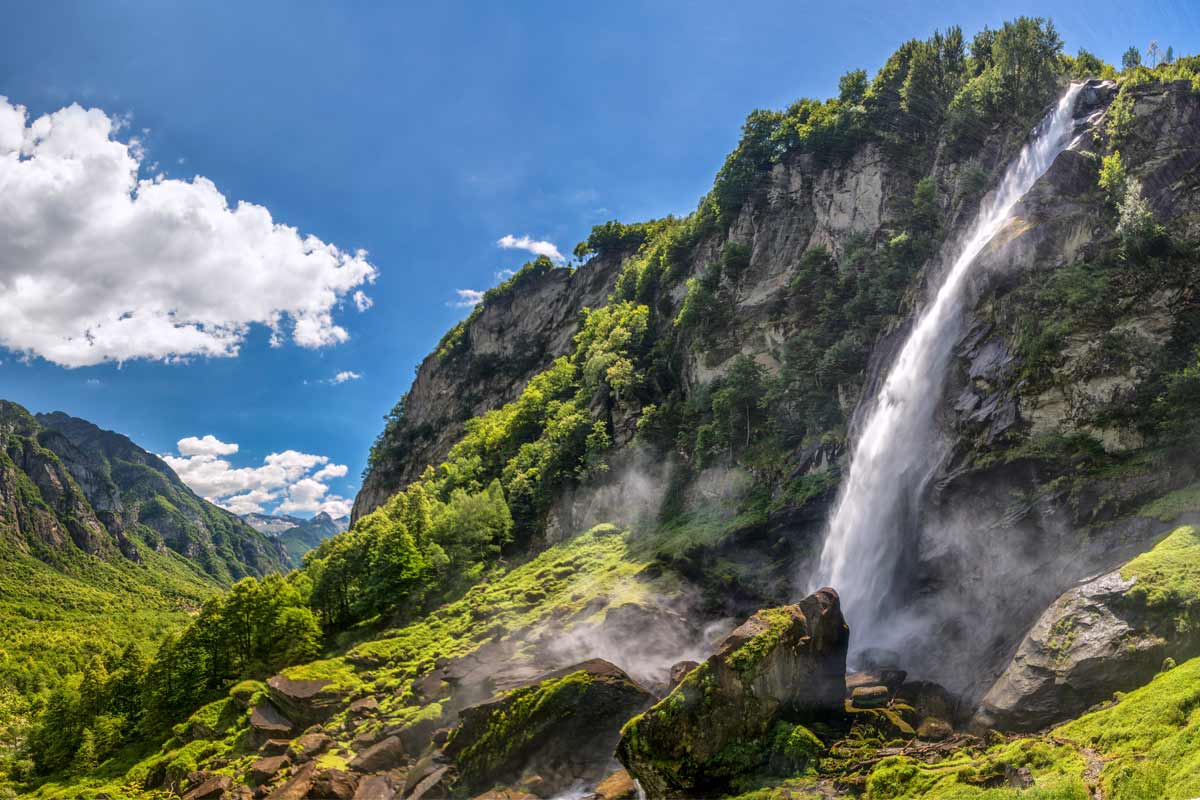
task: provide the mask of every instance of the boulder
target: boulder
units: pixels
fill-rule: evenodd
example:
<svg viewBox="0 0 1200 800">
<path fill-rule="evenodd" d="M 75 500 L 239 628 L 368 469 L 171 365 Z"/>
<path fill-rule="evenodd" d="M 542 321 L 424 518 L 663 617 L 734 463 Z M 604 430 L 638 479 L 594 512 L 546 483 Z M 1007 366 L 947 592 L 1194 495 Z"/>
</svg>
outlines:
<svg viewBox="0 0 1200 800">
<path fill-rule="evenodd" d="M 289 749 L 296 762 L 302 762 L 311 760 L 317 755 L 326 750 L 333 742 L 332 738 L 323 732 L 313 732 L 302 735 L 291 742 Z"/>
<path fill-rule="evenodd" d="M 460 711 L 460 723 L 446 743 L 445 753 L 459 769 L 455 792 L 475 793 L 493 786 L 516 786 L 536 775 L 539 779 L 531 790 L 542 796 L 553 797 L 579 784 L 594 784 L 611 772 L 611 756 L 624 722 L 653 703 L 654 697 L 613 664 L 596 659 L 554 671 L 485 703 Z"/>
<path fill-rule="evenodd" d="M 183 800 L 217 800 L 224 797 L 232 786 L 232 779 L 228 776 L 220 775 L 207 778 L 183 795 Z"/>
<path fill-rule="evenodd" d="M 1200 535 L 1193 526 L 1178 528 L 1151 550 L 1119 569 L 1084 582 L 1063 594 L 1044 612 L 1023 639 L 1008 666 L 985 695 L 972 722 L 973 728 L 1031 732 L 1073 717 L 1118 691 L 1133 690 L 1152 679 L 1168 656 L 1181 661 L 1200 654 L 1200 633 L 1194 623 L 1200 598 L 1189 595 L 1186 583 L 1170 584 L 1168 576 L 1188 573 L 1200 557 Z"/>
<path fill-rule="evenodd" d="M 637 786 L 627 770 L 622 769 L 613 773 L 596 785 L 594 792 L 585 800 L 636 800 L 639 796 Z"/>
<path fill-rule="evenodd" d="M 327 798 L 333 800 L 351 800 L 356 796 L 357 782 L 357 777 L 351 773 L 344 770 L 334 769 L 328 769 L 319 772 L 314 776 L 312 793 L 314 797 Z"/>
<path fill-rule="evenodd" d="M 857 708 L 877 708 L 885 706 L 890 702 L 890 694 L 886 686 L 877 685 L 855 687 L 851 693 L 851 704 Z"/>
<path fill-rule="evenodd" d="M 394 800 L 398 795 L 398 788 L 396 782 L 391 775 L 384 773 L 364 777 L 358 784 L 353 800 Z"/>
<path fill-rule="evenodd" d="M 399 736 L 390 736 L 376 743 L 357 755 L 350 763 L 350 768 L 360 772 L 376 772 L 405 765 L 407 761 L 407 755 Z"/>
<path fill-rule="evenodd" d="M 839 715 L 844 711 L 846 654 L 849 635 L 836 592 L 827 587 L 794 605 L 760 611 L 722 641 L 716 653 L 695 669 L 665 699 L 624 726 L 616 756 L 651 797 L 700 797 L 727 793 L 734 779 L 786 760 L 798 771 L 820 745 L 800 723 Z M 787 759 L 775 750 L 786 742 Z"/>
<path fill-rule="evenodd" d="M 344 694 L 332 688 L 333 684 L 328 680 L 313 680 L 293 679 L 278 673 L 267 681 L 268 693 L 272 701 L 285 714 L 304 728 L 324 722 L 344 705 Z"/>
<path fill-rule="evenodd" d="M 258 785 L 271 782 L 280 771 L 290 763 L 286 755 L 277 755 L 258 759 L 251 767 L 249 776 L 252 783 Z"/>
<path fill-rule="evenodd" d="M 288 752 L 289 748 L 292 744 L 291 740 L 285 739 L 267 739 L 261 746 L 258 751 L 260 755 L 266 757 L 282 755 Z"/>
<path fill-rule="evenodd" d="M 313 795 L 313 789 L 317 773 L 317 767 L 312 761 L 299 767 L 285 783 L 274 790 L 267 796 L 268 800 L 303 800 Z"/>
<path fill-rule="evenodd" d="M 249 723 L 256 735 L 266 740 L 279 739 L 290 736 L 294 731 L 294 724 L 286 717 L 271 702 L 261 702 L 256 705 L 251 713 Z"/>
</svg>

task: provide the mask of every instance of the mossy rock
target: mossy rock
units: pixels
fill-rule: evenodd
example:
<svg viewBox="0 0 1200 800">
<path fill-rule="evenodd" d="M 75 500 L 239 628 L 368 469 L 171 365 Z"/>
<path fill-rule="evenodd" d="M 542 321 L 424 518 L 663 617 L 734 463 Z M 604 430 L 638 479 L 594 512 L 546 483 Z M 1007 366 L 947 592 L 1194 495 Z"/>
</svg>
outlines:
<svg viewBox="0 0 1200 800">
<path fill-rule="evenodd" d="M 527 776 L 539 776 L 539 791 L 557 794 L 581 783 L 594 785 L 610 773 L 610 759 L 624 722 L 653 703 L 654 698 L 618 668 L 598 658 L 542 676 L 485 703 L 462 710 L 459 725 L 447 742 L 444 753 L 455 761 L 459 774 L 455 792 L 473 794 L 495 786 L 516 786 Z"/>
<path fill-rule="evenodd" d="M 710 659 L 691 671 L 663 701 L 625 725 L 616 755 L 651 797 L 716 796 L 739 790 L 759 774 L 776 768 L 798 773 L 815 760 L 820 740 L 797 724 L 843 714 L 848 627 L 842 617 L 836 593 L 827 588 L 791 606 L 760 611 L 729 635 Z"/>
</svg>

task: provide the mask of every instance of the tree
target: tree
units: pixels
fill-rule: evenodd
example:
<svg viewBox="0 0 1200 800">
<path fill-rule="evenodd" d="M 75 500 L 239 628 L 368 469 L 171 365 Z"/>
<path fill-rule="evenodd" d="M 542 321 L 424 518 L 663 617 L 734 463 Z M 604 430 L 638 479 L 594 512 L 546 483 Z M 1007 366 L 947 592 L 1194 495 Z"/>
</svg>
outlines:
<svg viewBox="0 0 1200 800">
<path fill-rule="evenodd" d="M 1132 46 L 1124 52 L 1122 59 L 1122 66 L 1123 70 L 1129 70 L 1137 68 L 1141 65 L 1141 53 L 1136 47 Z"/>
<path fill-rule="evenodd" d="M 1159 46 L 1156 40 L 1151 40 L 1147 50 L 1147 54 L 1150 59 L 1152 68 L 1157 66 L 1159 60 L 1160 54 Z"/>
<path fill-rule="evenodd" d="M 867 72 L 862 69 L 848 71 L 839 80 L 839 101 L 846 104 L 862 104 L 868 88 Z"/>
<path fill-rule="evenodd" d="M 1172 64 L 1174 61 L 1174 55 L 1173 46 L 1169 45 L 1166 50 L 1163 60 L 1165 64 Z"/>
<path fill-rule="evenodd" d="M 97 754 L 94 736 L 91 729 L 85 729 L 82 734 L 79 746 L 76 750 L 73 761 L 73 768 L 80 773 L 89 773 L 95 770 L 97 766 Z"/>
</svg>

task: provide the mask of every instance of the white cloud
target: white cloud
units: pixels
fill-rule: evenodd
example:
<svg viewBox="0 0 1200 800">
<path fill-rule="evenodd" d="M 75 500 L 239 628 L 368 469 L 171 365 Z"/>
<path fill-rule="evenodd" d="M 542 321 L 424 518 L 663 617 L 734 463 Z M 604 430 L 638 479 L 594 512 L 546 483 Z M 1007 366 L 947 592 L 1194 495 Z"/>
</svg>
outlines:
<svg viewBox="0 0 1200 800">
<path fill-rule="evenodd" d="M 353 300 L 358 311 L 360 312 L 364 312 L 372 307 L 374 303 L 373 299 L 365 294 L 362 290 L 356 290 L 353 295 Z"/>
<path fill-rule="evenodd" d="M 312 475 L 312 478 L 319 481 L 333 478 L 344 477 L 348 472 L 348 468 L 346 465 L 334 464 L 329 464 Z"/>
<path fill-rule="evenodd" d="M 143 155 L 140 143 L 113 138 L 124 121 L 75 104 L 29 122 L 25 108 L 0 97 L 0 329 L 0 346 L 69 367 L 134 359 L 177 360 L 194 356 L 235 357 L 252 325 L 269 327 L 274 344 L 289 338 L 300 347 L 315 348 L 345 341 L 349 333 L 334 321 L 333 311 L 348 294 L 360 308 L 371 299 L 350 294 L 376 278 L 364 251 L 348 252 L 275 221 L 266 207 L 246 202 L 231 204 L 212 182 L 200 175 L 186 182 L 161 176 L 139 180 Z"/>
<path fill-rule="evenodd" d="M 356 372 L 348 370 L 344 370 L 337 373 L 329 382 L 336 385 L 344 383 L 349 381 L 361 379 L 362 375 Z"/>
<path fill-rule="evenodd" d="M 212 435 L 208 434 L 201 438 L 193 437 L 187 437 L 178 441 L 177 446 L 179 453 L 185 456 L 208 455 L 228 455 L 238 452 L 239 446 L 235 444 L 229 444 L 222 442 Z"/>
<path fill-rule="evenodd" d="M 210 434 L 203 437 L 185 437 L 177 442 L 177 454 L 165 454 L 161 456 L 188 486 L 206 499 L 238 514 L 264 511 L 265 507 L 276 504 L 275 513 L 285 513 L 326 511 L 337 518 L 349 513 L 353 500 L 330 492 L 329 480 L 345 477 L 349 471 L 346 465 L 329 463 L 329 457 L 289 450 L 268 454 L 259 467 L 237 467 L 224 457 L 239 451 L 238 444 L 222 442 Z"/>
<path fill-rule="evenodd" d="M 472 307 L 479 304 L 483 299 L 484 292 L 471 289 L 458 289 L 456 292 L 459 299 L 450 304 L 455 307 L 464 308 Z"/>
<path fill-rule="evenodd" d="M 565 259 L 554 244 L 548 241 L 540 240 L 534 240 L 528 235 L 517 237 L 510 234 L 499 239 L 497 243 L 501 248 L 525 250 L 536 255 L 544 255 L 557 262 L 563 262 Z"/>
<path fill-rule="evenodd" d="M 501 269 L 495 273 L 495 278 L 499 281 L 503 282 L 514 276 L 516 271 L 512 269 Z"/>
</svg>

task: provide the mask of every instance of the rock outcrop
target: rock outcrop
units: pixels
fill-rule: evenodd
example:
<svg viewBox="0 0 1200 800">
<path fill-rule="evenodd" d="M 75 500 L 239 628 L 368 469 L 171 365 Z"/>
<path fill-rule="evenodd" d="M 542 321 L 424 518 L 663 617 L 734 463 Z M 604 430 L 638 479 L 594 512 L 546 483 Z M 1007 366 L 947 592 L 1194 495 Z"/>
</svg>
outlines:
<svg viewBox="0 0 1200 800">
<path fill-rule="evenodd" d="M 844 706 L 846 657 L 849 634 L 834 589 L 823 589 L 796 604 L 760 611 L 726 637 L 715 654 L 690 672 L 666 698 L 624 726 L 616 755 L 651 797 L 710 797 L 727 791 L 738 779 L 779 761 L 811 758 L 814 738 L 800 724 L 840 714 Z"/>
<path fill-rule="evenodd" d="M 1176 530 L 1153 550 L 1120 569 L 1089 580 L 1063 594 L 1043 613 L 1022 641 L 1008 667 L 984 697 L 973 723 L 980 727 L 1029 732 L 1069 719 L 1120 691 L 1129 691 L 1148 682 L 1162 667 L 1167 657 L 1182 661 L 1200 653 L 1200 637 L 1191 627 L 1200 597 L 1188 596 L 1186 583 L 1179 587 L 1161 586 L 1173 575 L 1200 561 L 1200 537 L 1192 526 Z"/>
<path fill-rule="evenodd" d="M 473 794 L 496 785 L 520 787 L 541 797 L 554 797 L 577 785 L 596 785 L 613 772 L 612 754 L 625 721 L 651 704 L 655 698 L 618 668 L 605 661 L 596 659 L 553 672 L 488 702 L 462 710 L 459 725 L 446 743 L 445 755 L 454 761 L 458 774 L 456 789 Z"/>
</svg>

